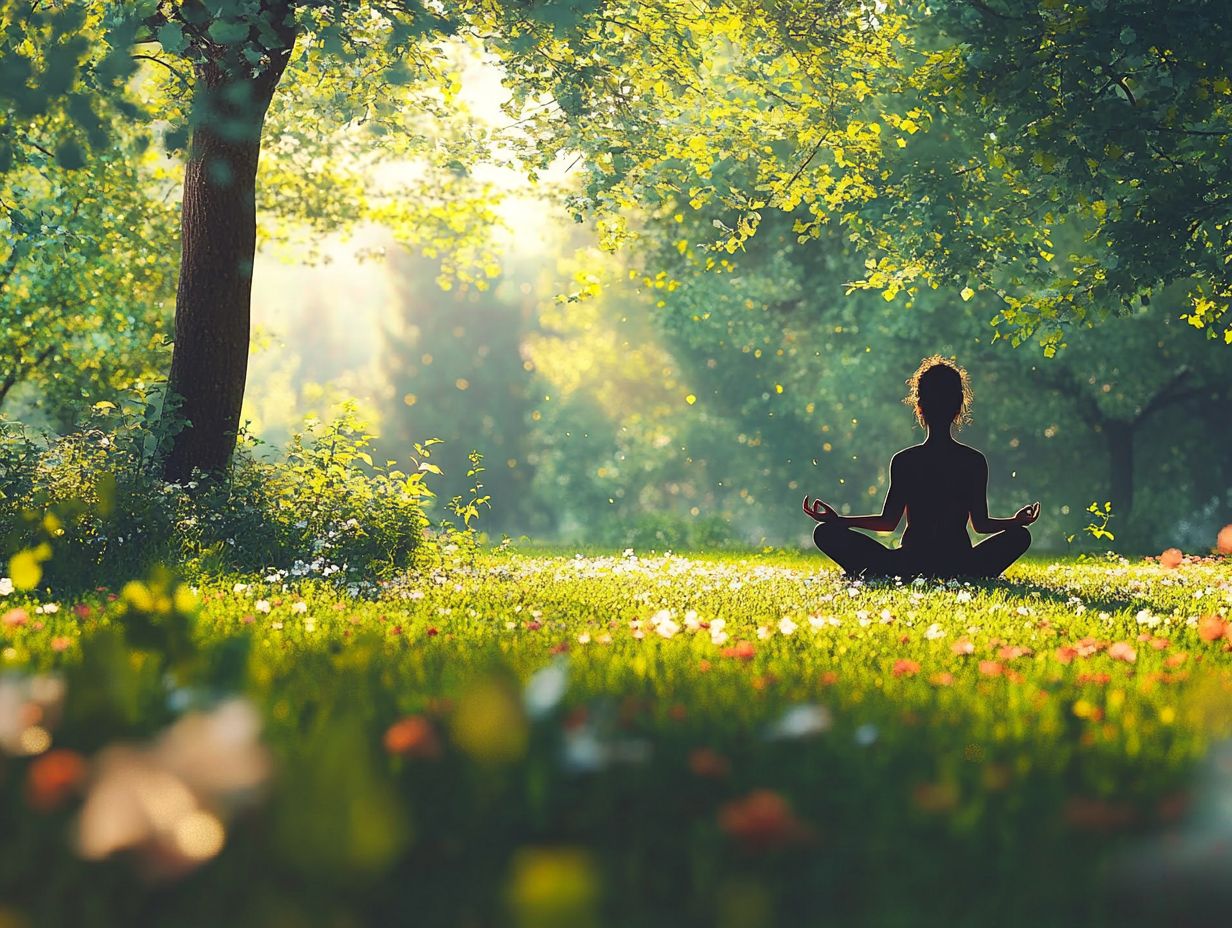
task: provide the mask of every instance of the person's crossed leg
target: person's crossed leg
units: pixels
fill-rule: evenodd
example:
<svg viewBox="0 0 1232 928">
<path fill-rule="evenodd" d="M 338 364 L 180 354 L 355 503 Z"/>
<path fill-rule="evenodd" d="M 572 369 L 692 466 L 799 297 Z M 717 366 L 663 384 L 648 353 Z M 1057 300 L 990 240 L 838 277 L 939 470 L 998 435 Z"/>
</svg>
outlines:
<svg viewBox="0 0 1232 928">
<path fill-rule="evenodd" d="M 907 550 L 888 548 L 873 538 L 838 522 L 825 522 L 815 526 L 813 537 L 816 546 L 839 565 L 847 576 L 868 578 L 905 577 L 915 576 L 993 578 L 998 577 L 1028 549 L 1032 538 L 1026 526 L 1014 526 L 989 536 L 971 549 L 937 560 L 914 557 Z"/>
</svg>

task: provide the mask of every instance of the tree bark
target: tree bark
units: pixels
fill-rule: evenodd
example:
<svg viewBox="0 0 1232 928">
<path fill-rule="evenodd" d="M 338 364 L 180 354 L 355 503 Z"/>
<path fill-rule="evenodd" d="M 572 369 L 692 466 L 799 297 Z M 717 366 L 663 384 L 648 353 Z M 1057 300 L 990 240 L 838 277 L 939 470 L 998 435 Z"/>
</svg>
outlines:
<svg viewBox="0 0 1232 928">
<path fill-rule="evenodd" d="M 262 71 L 254 77 L 244 73 L 244 68 L 217 58 L 196 66 L 195 110 L 203 115 L 193 129 L 183 189 L 181 266 L 177 292 L 174 343 L 168 391 L 179 403 L 177 414 L 186 424 L 175 436 L 163 469 L 165 480 L 185 483 L 196 469 L 208 475 L 225 470 L 235 446 L 246 379 L 249 346 L 252 274 L 256 241 L 255 187 L 264 118 L 291 51 L 295 34 L 288 33 L 284 49 L 275 50 Z"/>
<path fill-rule="evenodd" d="M 1114 514 L 1122 526 L 1128 526 L 1133 506 L 1134 496 L 1134 450 L 1133 446 L 1135 429 L 1133 424 L 1115 420 L 1107 420 L 1102 424 L 1109 456 L 1110 494 Z"/>
</svg>

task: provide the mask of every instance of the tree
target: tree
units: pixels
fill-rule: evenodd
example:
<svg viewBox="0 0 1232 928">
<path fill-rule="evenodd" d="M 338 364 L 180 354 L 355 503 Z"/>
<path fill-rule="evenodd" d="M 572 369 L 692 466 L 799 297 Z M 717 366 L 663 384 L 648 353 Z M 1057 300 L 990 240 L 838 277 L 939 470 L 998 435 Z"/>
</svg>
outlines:
<svg viewBox="0 0 1232 928">
<path fill-rule="evenodd" d="M 173 149 L 189 134 L 182 217 L 182 251 L 170 389 L 181 397 L 188 427 L 178 434 L 165 467 L 168 478 L 183 479 L 195 468 L 213 472 L 225 465 L 234 442 L 246 369 L 251 266 L 256 242 L 257 165 L 272 103 L 287 74 L 300 89 L 315 88 L 317 108 L 298 114 L 307 125 L 284 129 L 293 140 L 337 140 L 330 130 L 360 121 L 377 127 L 365 140 L 390 156 L 411 151 L 400 107 L 431 109 L 434 95 L 451 104 L 449 36 L 480 43 L 502 60 L 515 92 L 509 106 L 523 123 L 529 164 L 542 166 L 567 147 L 581 153 L 592 173 L 591 188 L 577 206 L 620 207 L 629 197 L 700 177 L 699 203 L 720 195 L 756 206 L 739 192 L 702 189 L 712 161 L 724 157 L 752 158 L 775 195 L 788 198 L 821 147 L 843 137 L 850 153 L 871 146 L 872 136 L 838 117 L 848 87 L 858 102 L 868 91 L 860 75 L 887 58 L 894 36 L 862 4 L 840 0 L 802 0 L 796 3 L 697 3 L 669 0 L 649 4 L 570 0 L 502 4 L 479 0 L 437 9 L 414 2 L 366 4 L 341 0 L 146 0 L 124 21 L 142 24 L 135 43 L 159 48 L 148 56 L 169 74 L 161 92 L 146 94 L 144 110 L 176 126 L 166 136 Z M 473 222 L 463 210 L 441 210 L 438 200 L 416 213 L 455 237 Z M 744 106 L 764 89 L 788 103 L 774 111 L 773 129 Z M 123 18 L 100 0 L 83 0 L 86 26 Z M 824 183 L 836 205 L 862 194 L 866 184 Z M 323 147 L 309 144 L 291 155 L 309 165 Z M 713 132 L 706 136 L 682 118 L 700 113 Z M 435 164 L 463 166 L 453 151 L 437 150 Z M 125 43 L 109 34 L 106 61 Z M 391 219 L 389 208 L 373 208 L 370 215 Z"/>
<path fill-rule="evenodd" d="M 1232 243 L 1232 169 L 1225 151 L 1232 134 L 1232 21 L 1223 0 L 1100 0 L 1093 2 L 1018 0 L 932 0 L 909 5 L 915 62 L 901 88 L 901 101 L 915 101 L 910 136 L 888 159 L 878 193 L 849 221 L 862 247 L 879 259 L 863 281 L 891 297 L 924 281 L 996 293 L 1002 318 L 1023 337 L 1037 330 L 1051 351 L 1077 323 L 1093 323 L 1131 309 L 1165 285 L 1184 284 L 1175 314 L 1232 343 L 1232 325 L 1219 325 L 1232 301 L 1232 276 L 1225 258 Z"/>
</svg>

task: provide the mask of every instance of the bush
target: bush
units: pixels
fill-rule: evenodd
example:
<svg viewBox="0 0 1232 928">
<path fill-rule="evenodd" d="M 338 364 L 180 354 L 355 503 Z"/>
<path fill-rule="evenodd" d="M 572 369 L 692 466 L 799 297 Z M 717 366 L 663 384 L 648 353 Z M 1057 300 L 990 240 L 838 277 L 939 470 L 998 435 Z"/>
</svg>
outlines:
<svg viewBox="0 0 1232 928">
<path fill-rule="evenodd" d="M 100 403 L 78 429 L 66 435 L 39 437 L 12 425 L 0 432 L 0 516 L 10 552 L 48 542 L 56 554 L 47 567 L 47 583 L 78 588 L 115 575 L 135 576 L 162 562 L 205 573 L 234 569 L 305 578 L 318 577 L 354 585 L 369 584 L 411 564 L 423 539 L 425 499 L 432 495 L 424 479 L 440 470 L 429 462 L 431 441 L 417 447 L 408 473 L 391 461 L 375 463 L 368 450 L 374 437 L 348 406 L 328 424 L 310 420 L 282 454 L 262 454 L 270 449 L 250 437 L 243 437 L 226 474 L 216 478 L 200 477 L 184 485 L 165 483 L 159 475 L 169 436 L 154 419 L 150 402 L 122 408 Z"/>
</svg>

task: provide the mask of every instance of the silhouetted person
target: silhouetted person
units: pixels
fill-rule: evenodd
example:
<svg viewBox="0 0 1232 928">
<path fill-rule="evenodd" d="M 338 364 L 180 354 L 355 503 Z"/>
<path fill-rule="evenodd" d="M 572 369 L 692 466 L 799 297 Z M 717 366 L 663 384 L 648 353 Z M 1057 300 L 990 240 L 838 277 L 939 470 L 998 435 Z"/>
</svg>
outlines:
<svg viewBox="0 0 1232 928">
<path fill-rule="evenodd" d="M 914 406 L 916 418 L 928 433 L 924 442 L 895 453 L 890 464 L 890 486 L 880 515 L 842 516 L 826 503 L 804 497 L 803 511 L 819 523 L 814 532 L 814 543 L 850 576 L 879 577 L 997 577 L 1028 549 L 1031 539 L 1027 527 L 1039 517 L 1039 502 L 1025 506 L 1009 519 L 989 518 L 987 507 L 988 462 L 979 451 L 955 441 L 950 430 L 967 418 L 971 395 L 965 371 L 937 355 L 924 360 L 908 383 L 910 390 L 906 402 Z M 891 549 L 854 529 L 889 532 L 896 529 L 905 513 L 908 520 L 900 548 Z M 992 535 L 973 547 L 966 529 L 969 520 L 975 532 Z"/>
</svg>

